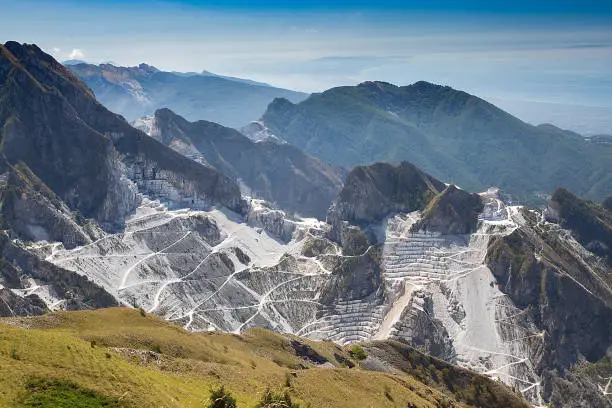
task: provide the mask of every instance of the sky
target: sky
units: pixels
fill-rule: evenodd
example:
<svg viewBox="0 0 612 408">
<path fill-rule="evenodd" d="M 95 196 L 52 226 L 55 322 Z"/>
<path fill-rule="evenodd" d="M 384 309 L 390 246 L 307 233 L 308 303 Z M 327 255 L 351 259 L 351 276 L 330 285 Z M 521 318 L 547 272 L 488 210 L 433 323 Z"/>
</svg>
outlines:
<svg viewBox="0 0 612 408">
<path fill-rule="evenodd" d="M 319 92 L 334 86 L 353 85 L 368 80 L 381 80 L 402 85 L 424 80 L 447 85 L 496 100 L 517 101 L 612 108 L 612 0 L 377 0 L 332 1 L 248 0 L 206 1 L 82 0 L 0 0 L 0 42 L 12 40 L 37 44 L 59 60 L 82 59 L 92 63 L 111 62 L 130 66 L 145 62 L 164 70 L 187 71 L 208 71 L 266 82 L 277 86 L 308 92 Z"/>
</svg>

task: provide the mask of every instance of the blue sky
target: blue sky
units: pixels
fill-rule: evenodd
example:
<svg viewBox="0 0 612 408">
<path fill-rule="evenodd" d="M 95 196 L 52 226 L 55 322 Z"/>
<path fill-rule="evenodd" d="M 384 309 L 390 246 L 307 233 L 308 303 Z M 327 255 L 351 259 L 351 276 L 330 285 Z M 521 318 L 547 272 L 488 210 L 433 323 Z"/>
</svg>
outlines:
<svg viewBox="0 0 612 408">
<path fill-rule="evenodd" d="M 0 0 L 0 41 L 34 42 L 61 60 L 79 58 L 91 62 L 113 61 L 124 66 L 146 62 L 165 70 L 194 71 L 207 70 L 223 74 L 245 77 L 289 88 L 311 92 L 339 85 L 351 85 L 366 80 L 383 80 L 402 85 L 424 80 L 445 84 L 490 98 L 605 107 L 612 107 L 612 1 L 537 0 L 423 0 L 285 1 L 263 0 L 192 1 L 148 1 Z"/>
</svg>

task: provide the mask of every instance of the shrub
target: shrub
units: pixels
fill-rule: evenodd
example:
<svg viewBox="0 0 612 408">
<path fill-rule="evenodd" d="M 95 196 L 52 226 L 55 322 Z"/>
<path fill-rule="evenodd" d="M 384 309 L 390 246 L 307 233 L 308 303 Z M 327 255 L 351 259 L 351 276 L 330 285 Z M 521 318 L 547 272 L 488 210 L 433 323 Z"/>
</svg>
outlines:
<svg viewBox="0 0 612 408">
<path fill-rule="evenodd" d="M 20 357 L 18 353 L 17 348 L 15 345 L 12 345 L 10 353 L 11 358 L 14 360 L 20 360 Z"/>
<path fill-rule="evenodd" d="M 225 390 L 224 386 L 220 387 L 212 390 L 211 389 L 208 404 L 207 402 L 206 408 L 236 408 L 236 399 L 229 392 Z"/>
<path fill-rule="evenodd" d="M 390 387 L 387 385 L 385 385 L 384 390 L 384 394 L 387 399 L 392 402 L 394 401 L 393 396 L 392 398 Z"/>
<path fill-rule="evenodd" d="M 289 373 L 285 373 L 285 387 L 290 388 L 291 388 L 292 384 L 291 382 L 292 380 L 292 375 Z"/>
<path fill-rule="evenodd" d="M 76 384 L 68 381 L 52 379 L 31 379 L 26 382 L 25 387 L 26 392 L 20 406 L 43 408 L 53 408 L 62 407 L 81 408 L 112 407 L 116 408 L 125 407 L 124 403 L 115 398 L 103 395 L 95 391 L 83 388 Z"/>
<path fill-rule="evenodd" d="M 357 345 L 353 345 L 350 350 L 349 352 L 351 356 L 355 359 L 359 361 L 363 360 L 367 358 L 367 354 L 366 353 L 362 347 Z"/>
<path fill-rule="evenodd" d="M 269 389 L 267 389 L 259 403 L 254 408 L 300 408 L 299 404 L 292 402 L 291 397 L 287 391 L 282 394 L 278 394 L 274 393 Z"/>
</svg>

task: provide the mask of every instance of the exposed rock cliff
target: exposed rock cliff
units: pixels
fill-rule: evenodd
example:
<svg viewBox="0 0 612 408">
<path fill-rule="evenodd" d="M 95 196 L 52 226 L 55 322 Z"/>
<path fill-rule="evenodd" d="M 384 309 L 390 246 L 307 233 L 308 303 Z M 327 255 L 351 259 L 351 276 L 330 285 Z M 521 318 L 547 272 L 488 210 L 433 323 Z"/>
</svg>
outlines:
<svg viewBox="0 0 612 408">
<path fill-rule="evenodd" d="M 70 210 L 41 180 L 37 178 L 22 161 L 15 166 L 12 166 L 0 158 L 0 200 L 2 204 L 0 211 L 0 221 L 3 229 L 8 230 L 9 234 L 30 241 L 62 241 L 65 246 L 70 248 L 90 242 L 97 235 L 96 226 L 88 224 L 79 225 L 74 214 Z"/>
<path fill-rule="evenodd" d="M 444 190 L 445 185 L 408 162 L 403 162 L 397 166 L 385 163 L 379 163 L 369 166 L 359 166 L 355 168 L 348 174 L 344 186 L 328 211 L 327 220 L 332 226 L 331 238 L 338 242 L 344 242 L 348 236 L 354 236 L 354 232 L 347 230 L 348 225 L 362 226 L 379 222 L 392 213 L 409 212 L 425 208 L 432 198 Z"/>
<path fill-rule="evenodd" d="M 612 344 L 612 274 L 609 268 L 584 248 L 566 231 L 554 224 L 541 222 L 540 215 L 524 211 L 525 223 L 511 234 L 491 240 L 487 256 L 487 262 L 498 282 L 502 291 L 509 296 L 525 319 L 532 322 L 540 334 L 541 346 L 534 350 L 533 363 L 537 372 L 541 374 L 545 399 L 554 394 L 563 393 L 563 381 L 556 379 L 576 364 L 584 362 L 595 363 L 606 358 Z M 572 377 L 581 377 L 575 372 Z"/>
<path fill-rule="evenodd" d="M 116 306 L 118 301 L 101 287 L 93 283 L 83 276 L 50 263 L 31 252 L 34 248 L 19 242 L 13 242 L 3 231 L 0 235 L 0 297 L 3 301 L 0 305 L 0 312 L 2 316 L 18 315 L 41 314 L 51 310 L 62 309 L 66 310 L 87 309 Z"/>
<path fill-rule="evenodd" d="M 612 210 L 606 208 L 605 204 L 602 206 L 583 198 L 574 195 L 565 189 L 559 188 L 554 193 L 551 199 L 550 207 L 554 213 L 558 216 L 560 224 L 565 228 L 571 230 L 575 238 L 585 247 L 591 251 L 605 258 L 612 267 Z"/>
<path fill-rule="evenodd" d="M 178 206 L 185 200 L 198 200 L 212 205 L 218 203 L 239 212 L 246 211 L 237 184 L 219 173 L 189 160 L 133 128 L 121 117 L 110 112 L 96 101 L 90 89 L 61 65 L 34 45 L 21 45 L 12 41 L 0 47 L 0 82 L 4 84 L 1 91 L 0 124 L 2 131 L 2 152 L 11 164 L 22 161 L 62 200 L 73 210 L 77 210 L 85 217 L 94 218 L 109 229 L 120 228 L 125 215 L 133 211 L 139 203 L 136 188 L 126 175 L 134 178 L 138 173 L 142 177 L 136 181 L 142 192 L 158 195 L 166 192 L 172 203 Z"/>
<path fill-rule="evenodd" d="M 478 225 L 478 216 L 482 212 L 484 207 L 481 199 L 478 194 L 471 194 L 460 189 L 453 185 L 450 185 L 442 192 L 431 200 L 424 210 L 421 219 L 413 225 L 412 230 L 415 231 L 423 230 L 448 234 L 467 234 L 475 231 Z"/>
</svg>

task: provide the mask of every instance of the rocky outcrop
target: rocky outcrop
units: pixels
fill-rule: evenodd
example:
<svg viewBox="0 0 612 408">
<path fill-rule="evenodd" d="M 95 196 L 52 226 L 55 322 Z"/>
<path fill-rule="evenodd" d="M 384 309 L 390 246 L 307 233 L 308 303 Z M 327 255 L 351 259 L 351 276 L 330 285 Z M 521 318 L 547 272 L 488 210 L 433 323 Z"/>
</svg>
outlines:
<svg viewBox="0 0 612 408">
<path fill-rule="evenodd" d="M 408 212 L 423 209 L 435 195 L 439 194 L 446 187 L 443 183 L 428 175 L 406 161 L 397 166 L 385 163 L 377 163 L 370 166 L 359 166 L 353 169 L 348 175 L 343 188 L 329 211 L 329 216 L 349 222 L 356 225 L 378 222 L 391 213 Z"/>
<path fill-rule="evenodd" d="M 274 142 L 282 144 L 287 143 L 273 134 L 272 134 L 268 128 L 260 121 L 253 121 L 240 129 L 240 132 L 246 136 L 250 139 L 257 142 L 266 141 Z"/>
<path fill-rule="evenodd" d="M 430 201 L 446 187 L 443 183 L 428 175 L 406 161 L 397 166 L 385 163 L 377 163 L 370 166 L 359 166 L 353 169 L 347 176 L 344 187 L 328 211 L 327 222 L 332 225 L 331 238 L 337 242 L 341 243 L 354 234 L 347 229 L 349 225 L 364 226 L 382 221 L 387 216 L 394 213 L 409 212 L 423 209 Z M 370 237 L 370 241 L 376 241 Z"/>
<path fill-rule="evenodd" d="M 454 347 L 447 331 L 442 322 L 436 318 L 433 306 L 432 294 L 425 290 L 414 292 L 410 302 L 404 310 L 398 322 L 394 327 L 393 334 L 388 338 L 409 344 L 416 349 L 423 353 L 449 361 L 452 361 L 456 354 Z"/>
<path fill-rule="evenodd" d="M 2 204 L 0 211 L 2 228 L 8 231 L 14 237 L 30 241 L 61 241 L 68 248 L 88 243 L 97 233 L 96 228 L 81 217 L 82 226 L 77 222 L 77 218 L 69 209 L 41 180 L 37 178 L 23 162 L 13 166 L 0 158 L 0 200 Z"/>
<path fill-rule="evenodd" d="M 421 230 L 446 234 L 467 234 L 475 231 L 477 227 L 479 214 L 483 211 L 484 206 L 480 197 L 478 194 L 471 194 L 460 189 L 453 185 L 450 185 L 441 193 L 432 199 L 425 209 L 419 221 L 412 226 L 412 231 L 417 232 Z"/>
<path fill-rule="evenodd" d="M 554 193 L 550 202 L 550 206 L 557 216 L 560 223 L 564 228 L 571 230 L 574 237 L 586 248 L 592 252 L 606 259 L 608 263 L 612 266 L 612 211 L 606 208 L 605 205 L 601 206 L 589 200 L 574 195 L 565 189 L 559 188 Z"/>
<path fill-rule="evenodd" d="M 3 287 L 0 283 L 0 317 L 19 316 L 30 316 L 41 315 L 45 313 L 49 310 L 44 301 L 38 296 L 34 294 L 22 297 L 13 293 L 11 289 Z"/>
<path fill-rule="evenodd" d="M 0 287 L 0 296 L 4 301 L 5 311 L 0 304 L 0 311 L 4 316 L 17 315 L 41 314 L 51 310 L 63 309 L 67 310 L 88 309 L 117 306 L 117 301 L 101 287 L 93 283 L 89 279 L 74 272 L 67 270 L 41 259 L 29 250 L 25 244 L 11 241 L 7 234 L 3 232 L 0 236 Z"/>
<path fill-rule="evenodd" d="M 570 368 L 581 362 L 596 362 L 605 357 L 612 344 L 612 290 L 609 283 L 610 272 L 595 256 L 587 251 L 568 233 L 549 223 L 538 224 L 538 215 L 524 211 L 525 225 L 507 236 L 491 240 L 487 254 L 486 261 L 497 280 L 500 288 L 516 305 L 525 319 L 529 320 L 540 331 L 543 345 L 533 359 L 537 373 L 541 373 L 545 399 L 560 400 L 555 394 L 567 386 L 562 386 L 570 377 L 565 380 L 556 380 L 559 376 L 563 377 Z"/>
<path fill-rule="evenodd" d="M 272 208 L 266 202 L 258 200 L 251 200 L 249 212 L 246 218 L 249 225 L 260 228 L 279 239 L 285 243 L 291 241 L 293 234 L 297 227 L 295 222 L 287 218 L 285 213 L 283 211 Z"/>
<path fill-rule="evenodd" d="M 375 296 L 382 288 L 382 271 L 380 265 L 381 247 L 371 246 L 363 255 L 340 258 L 337 265 L 333 269 L 329 280 L 323 289 L 320 297 L 323 304 L 332 305 L 339 299 L 348 301 L 357 300 L 363 300 Z M 378 297 L 381 298 L 382 291 Z"/>
</svg>

